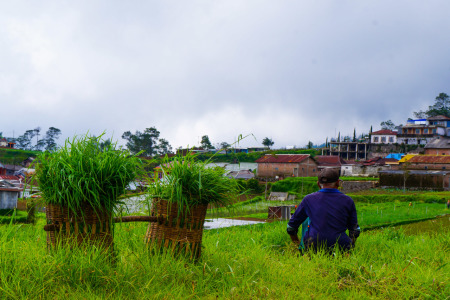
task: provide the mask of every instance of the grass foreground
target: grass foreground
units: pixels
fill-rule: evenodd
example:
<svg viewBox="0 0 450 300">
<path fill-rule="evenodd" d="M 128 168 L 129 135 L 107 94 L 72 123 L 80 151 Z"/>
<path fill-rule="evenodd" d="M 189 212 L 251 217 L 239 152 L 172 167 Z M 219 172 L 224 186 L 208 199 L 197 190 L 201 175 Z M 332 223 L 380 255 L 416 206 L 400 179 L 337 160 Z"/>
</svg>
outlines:
<svg viewBox="0 0 450 300">
<path fill-rule="evenodd" d="M 204 231 L 202 258 L 196 263 L 183 258 L 175 259 L 166 254 L 151 254 L 143 241 L 146 229 L 146 223 L 118 224 L 115 228 L 115 262 L 96 249 L 76 250 L 62 249 L 56 252 L 47 252 L 43 228 L 44 222 L 41 218 L 37 225 L 0 225 L 0 292 L 2 298 L 85 299 L 130 299 L 145 298 L 168 299 L 253 299 L 310 298 L 319 299 L 342 298 L 362 299 L 385 298 L 435 298 L 446 299 L 450 293 L 450 267 L 448 254 L 450 250 L 450 235 L 447 228 L 437 228 L 434 234 L 407 235 L 402 229 L 390 228 L 362 233 L 351 255 L 338 253 L 333 257 L 322 254 L 299 256 L 285 232 L 286 222 L 279 222 Z"/>
</svg>

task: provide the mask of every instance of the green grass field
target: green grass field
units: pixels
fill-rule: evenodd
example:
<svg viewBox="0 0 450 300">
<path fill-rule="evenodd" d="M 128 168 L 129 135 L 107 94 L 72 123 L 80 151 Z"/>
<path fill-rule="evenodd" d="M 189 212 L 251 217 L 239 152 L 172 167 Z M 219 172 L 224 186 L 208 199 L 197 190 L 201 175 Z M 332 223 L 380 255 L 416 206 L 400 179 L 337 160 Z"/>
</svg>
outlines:
<svg viewBox="0 0 450 300">
<path fill-rule="evenodd" d="M 4 148 L 0 149 L 0 162 L 4 164 L 12 164 L 19 165 L 21 162 L 29 157 L 35 157 L 42 152 L 36 151 L 30 151 L 15 149 L 7 149 Z"/>
<path fill-rule="evenodd" d="M 286 233 L 286 221 L 210 230 L 204 231 L 202 258 L 195 263 L 181 257 L 175 259 L 169 253 L 155 254 L 144 244 L 147 223 L 124 223 L 115 225 L 115 258 L 111 259 L 98 249 L 63 249 L 48 252 L 43 227 L 46 223 L 44 214 L 38 213 L 37 224 L 4 224 L 0 227 L 0 298 L 11 299 L 140 299 L 144 298 L 167 299 L 290 299 L 294 298 L 333 299 L 427 299 L 447 299 L 450 292 L 450 252 L 449 212 L 442 203 L 412 202 L 411 207 L 407 201 L 371 202 L 356 202 L 359 221 L 363 231 L 350 256 L 337 252 L 335 256 L 329 256 L 322 253 L 300 256 Z M 236 206 L 231 212 L 223 209 L 216 209 L 214 214 L 227 213 L 231 216 L 267 218 L 267 207 L 288 203 L 269 201 L 248 202 Z M 440 223 L 434 220 L 402 226 L 388 226 L 402 222 L 406 223 L 416 220 L 430 218 L 445 214 Z M 4 211 L 3 217 L 8 218 L 12 211 Z M 365 196 L 387 193 L 374 191 Z M 292 206 L 300 201 L 289 202 Z"/>
<path fill-rule="evenodd" d="M 4 299 L 61 299 L 140 299 L 144 298 L 169 299 L 254 299 L 262 298 L 277 299 L 309 298 L 320 299 L 340 298 L 357 299 L 391 298 L 414 299 L 431 298 L 445 299 L 450 293 L 449 266 L 450 236 L 447 231 L 438 230 L 433 234 L 406 235 L 403 230 L 391 229 L 371 231 L 361 235 L 353 252 L 348 256 L 337 253 L 334 258 L 323 254 L 299 256 L 285 232 L 286 222 L 279 222 L 206 231 L 204 237 L 202 258 L 197 262 L 191 262 L 182 258 L 174 259 L 168 254 L 151 255 L 143 241 L 147 224 L 141 223 L 116 225 L 115 244 L 116 261 L 112 262 L 97 249 L 75 250 L 63 249 L 57 252 L 48 252 L 45 244 L 44 221 L 40 220 L 37 226 L 26 225 L 0 226 L 0 293 Z"/>
</svg>

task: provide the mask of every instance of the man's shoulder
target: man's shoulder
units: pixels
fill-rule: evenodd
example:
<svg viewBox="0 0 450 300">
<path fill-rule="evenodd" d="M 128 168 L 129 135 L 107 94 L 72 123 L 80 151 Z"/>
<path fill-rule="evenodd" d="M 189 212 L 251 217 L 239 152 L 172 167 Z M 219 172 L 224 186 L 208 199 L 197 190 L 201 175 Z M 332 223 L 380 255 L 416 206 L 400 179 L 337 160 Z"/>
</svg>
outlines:
<svg viewBox="0 0 450 300">
<path fill-rule="evenodd" d="M 305 196 L 304 196 L 303 200 L 307 200 L 316 198 L 321 194 L 318 191 L 317 192 L 311 193 Z"/>
</svg>

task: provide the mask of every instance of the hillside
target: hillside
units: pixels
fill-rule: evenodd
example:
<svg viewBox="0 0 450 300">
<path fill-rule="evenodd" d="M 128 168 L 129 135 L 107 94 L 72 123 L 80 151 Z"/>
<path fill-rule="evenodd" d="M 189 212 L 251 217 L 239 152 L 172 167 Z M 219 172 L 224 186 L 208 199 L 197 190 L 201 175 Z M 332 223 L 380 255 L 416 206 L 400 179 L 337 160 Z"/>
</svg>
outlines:
<svg viewBox="0 0 450 300">
<path fill-rule="evenodd" d="M 0 149 L 0 163 L 5 164 L 15 164 L 17 165 L 30 156 L 35 157 L 41 152 L 39 151 L 31 151 L 15 149 L 1 148 Z"/>
</svg>

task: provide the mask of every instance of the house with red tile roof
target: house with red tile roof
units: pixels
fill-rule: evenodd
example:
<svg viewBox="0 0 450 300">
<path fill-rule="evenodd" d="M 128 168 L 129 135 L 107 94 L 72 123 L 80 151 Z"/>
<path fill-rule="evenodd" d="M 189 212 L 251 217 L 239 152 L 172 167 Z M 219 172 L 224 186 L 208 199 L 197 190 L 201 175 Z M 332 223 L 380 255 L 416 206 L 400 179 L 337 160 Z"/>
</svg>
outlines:
<svg viewBox="0 0 450 300">
<path fill-rule="evenodd" d="M 383 130 L 379 130 L 371 133 L 371 143 L 374 144 L 392 144 L 397 143 L 397 132 L 390 130 L 385 129 Z"/>
<path fill-rule="evenodd" d="M 258 165 L 257 172 L 257 177 L 262 178 L 276 178 L 280 179 L 288 177 L 300 177 L 317 176 L 319 172 L 319 166 L 316 160 L 308 154 L 271 154 L 269 155 L 265 155 L 257 160 L 255 161 Z"/>
</svg>

